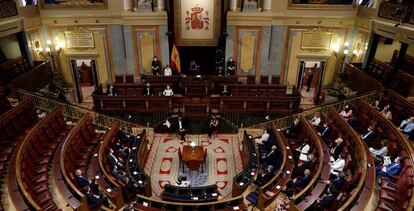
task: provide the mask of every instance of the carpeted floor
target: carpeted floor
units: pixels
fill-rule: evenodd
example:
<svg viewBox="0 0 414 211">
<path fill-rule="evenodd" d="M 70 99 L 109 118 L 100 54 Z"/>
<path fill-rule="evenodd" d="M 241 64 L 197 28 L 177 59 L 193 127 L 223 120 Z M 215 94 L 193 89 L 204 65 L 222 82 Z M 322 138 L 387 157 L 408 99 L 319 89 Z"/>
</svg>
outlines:
<svg viewBox="0 0 414 211">
<path fill-rule="evenodd" d="M 176 134 L 155 134 L 150 153 L 146 164 L 145 171 L 151 178 L 151 183 L 154 197 L 159 197 L 165 184 L 175 184 L 179 175 L 186 176 L 188 180 L 192 182 L 192 186 L 201 186 L 217 184 L 220 192 L 223 197 L 228 197 L 231 193 L 233 176 L 242 170 L 242 163 L 239 150 L 239 139 L 237 134 L 219 134 L 210 140 L 208 139 L 207 135 L 187 135 L 186 142 L 182 142 Z M 178 149 L 190 143 L 191 140 L 200 145 L 204 146 L 207 150 L 207 165 L 202 174 L 201 171 L 190 171 L 186 167 L 184 174 L 179 166 Z"/>
</svg>

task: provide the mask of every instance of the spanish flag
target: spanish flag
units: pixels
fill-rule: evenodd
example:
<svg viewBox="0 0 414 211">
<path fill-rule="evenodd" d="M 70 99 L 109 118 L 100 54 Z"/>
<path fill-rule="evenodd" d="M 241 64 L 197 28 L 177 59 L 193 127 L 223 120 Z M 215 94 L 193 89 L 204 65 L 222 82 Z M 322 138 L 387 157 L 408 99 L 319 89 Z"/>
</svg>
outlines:
<svg viewBox="0 0 414 211">
<path fill-rule="evenodd" d="M 178 50 L 174 42 L 171 54 L 171 59 L 170 63 L 171 67 L 176 73 L 177 74 L 181 74 L 181 71 L 180 58 Z"/>
</svg>

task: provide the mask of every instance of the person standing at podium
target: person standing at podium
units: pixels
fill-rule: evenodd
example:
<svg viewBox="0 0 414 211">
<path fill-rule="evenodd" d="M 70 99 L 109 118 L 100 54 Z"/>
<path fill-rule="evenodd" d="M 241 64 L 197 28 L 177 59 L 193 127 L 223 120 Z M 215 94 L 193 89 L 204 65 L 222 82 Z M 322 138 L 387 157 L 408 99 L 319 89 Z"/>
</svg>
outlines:
<svg viewBox="0 0 414 211">
<path fill-rule="evenodd" d="M 198 75 L 200 74 L 199 69 L 199 67 L 195 61 L 196 60 L 192 60 L 190 63 L 190 75 Z"/>
<path fill-rule="evenodd" d="M 153 75 L 159 75 L 160 71 L 160 67 L 161 67 L 157 57 L 155 55 L 152 62 L 152 69 Z"/>
</svg>

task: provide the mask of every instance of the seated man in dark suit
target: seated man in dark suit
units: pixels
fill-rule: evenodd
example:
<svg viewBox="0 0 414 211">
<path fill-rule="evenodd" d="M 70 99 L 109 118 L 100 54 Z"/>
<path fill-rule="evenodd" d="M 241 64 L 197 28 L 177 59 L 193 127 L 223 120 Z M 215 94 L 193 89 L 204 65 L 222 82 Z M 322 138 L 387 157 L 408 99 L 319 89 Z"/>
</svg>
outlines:
<svg viewBox="0 0 414 211">
<path fill-rule="evenodd" d="M 150 83 L 146 83 L 146 86 L 145 86 L 143 95 L 146 96 L 152 96 L 153 95 L 153 91 L 150 85 Z"/>
<path fill-rule="evenodd" d="M 87 178 L 83 176 L 82 175 L 82 171 L 79 169 L 78 168 L 75 172 L 75 179 L 78 185 L 81 189 L 85 187 L 90 185 L 90 180 Z"/>
<path fill-rule="evenodd" d="M 346 176 L 344 172 L 340 172 L 337 177 L 331 180 L 326 181 L 327 184 L 329 184 L 329 189 L 341 190 L 344 185 L 346 181 Z"/>
<path fill-rule="evenodd" d="M 366 132 L 362 135 L 361 136 L 361 137 L 364 141 L 368 143 L 372 143 L 376 140 L 375 127 L 376 126 L 372 125 L 368 127 L 367 132 Z"/>
<path fill-rule="evenodd" d="M 323 127 L 320 133 L 319 131 L 318 134 L 322 139 L 323 141 L 324 139 L 325 143 L 327 143 L 330 133 L 330 128 L 327 122 L 326 121 L 323 125 Z"/>
<path fill-rule="evenodd" d="M 401 164 L 402 158 L 398 157 L 396 157 L 393 162 L 385 166 L 377 168 L 377 176 L 378 176 L 390 182 L 395 182 L 395 178 L 394 180 L 391 176 L 395 176 L 399 174 L 400 173 L 402 168 Z"/>
<path fill-rule="evenodd" d="M 263 185 L 264 184 L 270 180 L 274 175 L 274 167 L 272 165 L 268 165 L 267 167 L 259 177 L 258 175 L 257 181 L 256 181 L 259 186 Z"/>
<path fill-rule="evenodd" d="M 223 91 L 221 92 L 221 96 L 231 96 L 231 90 L 229 86 L 225 85 L 223 87 Z"/>
<path fill-rule="evenodd" d="M 316 200 L 316 203 L 315 203 L 309 208 L 306 210 L 325 210 L 330 208 L 334 203 L 336 199 L 338 191 L 334 188 L 330 188 L 327 193 L 323 197 Z"/>
<path fill-rule="evenodd" d="M 114 154 L 114 150 L 112 148 L 109 150 L 108 159 L 109 163 L 113 165 L 117 165 L 121 167 L 125 166 L 124 165 L 124 161 L 120 158 Z"/>
<path fill-rule="evenodd" d="M 303 177 L 306 169 L 311 169 L 312 165 L 314 164 L 316 160 L 314 154 L 308 154 L 307 157 L 307 161 L 302 162 L 298 163 L 296 168 L 294 168 L 292 174 L 292 178 L 301 177 Z"/>
<path fill-rule="evenodd" d="M 261 157 L 261 159 L 264 164 L 264 166 L 272 165 L 272 167 L 275 163 L 277 156 L 277 147 L 278 146 L 274 145 L 271 147 L 271 151 Z"/>
<path fill-rule="evenodd" d="M 91 207 L 99 207 L 102 205 L 109 207 L 109 202 L 107 198 L 97 190 L 93 190 L 88 187 L 85 187 L 84 189 L 84 193 L 86 196 L 88 204 Z"/>
<path fill-rule="evenodd" d="M 307 169 L 304 171 L 304 175 L 303 177 L 299 179 L 295 178 L 293 181 L 292 188 L 295 193 L 299 192 L 304 188 L 307 186 L 311 179 L 310 173 L 311 173 L 309 169 Z"/>
<path fill-rule="evenodd" d="M 300 129 L 299 119 L 296 118 L 290 127 L 286 129 L 285 134 L 286 137 L 288 138 L 292 138 L 296 137 Z"/>
<path fill-rule="evenodd" d="M 112 172 L 112 176 L 113 176 L 118 179 L 121 180 L 122 180 L 126 183 L 127 182 L 126 177 L 127 179 L 127 174 L 126 172 L 121 170 L 122 169 L 118 169 L 117 165 L 114 165 L 113 168 Z"/>
</svg>

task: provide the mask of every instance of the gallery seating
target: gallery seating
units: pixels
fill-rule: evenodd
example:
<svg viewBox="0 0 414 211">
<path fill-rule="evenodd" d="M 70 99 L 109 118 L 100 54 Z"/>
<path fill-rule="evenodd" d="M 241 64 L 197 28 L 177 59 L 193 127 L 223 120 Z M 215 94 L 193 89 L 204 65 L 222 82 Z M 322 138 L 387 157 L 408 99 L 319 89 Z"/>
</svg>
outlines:
<svg viewBox="0 0 414 211">
<path fill-rule="evenodd" d="M 275 174 L 273 178 L 272 178 L 265 184 L 259 187 L 258 186 L 257 204 L 256 206 L 261 210 L 269 207 L 273 202 L 279 195 L 286 185 L 290 180 L 295 164 L 293 157 L 292 149 L 280 129 L 277 129 L 276 125 L 273 124 L 272 127 L 274 131 L 275 136 L 279 143 L 279 147 L 282 155 L 282 160 L 279 169 Z"/>
<path fill-rule="evenodd" d="M 250 184 L 250 183 L 257 173 L 258 168 L 259 164 L 259 160 L 260 154 L 258 154 L 254 145 L 253 137 L 244 131 L 244 138 L 242 141 L 242 149 L 240 150 L 242 161 L 244 167 L 241 172 L 234 176 L 233 180 L 232 197 L 237 196 L 244 192 Z"/>
<path fill-rule="evenodd" d="M 36 109 L 34 107 L 32 98 L 22 102 L 18 106 L 13 108 L 7 112 L 0 116 L 0 136 L 1 138 L 0 143 L 2 146 L 0 149 L 0 177 L 3 178 L 8 170 L 8 165 L 13 159 L 13 153 L 15 149 L 19 144 L 20 141 L 24 139 L 31 127 L 37 123 L 38 121 Z M 0 211 L 2 208 L 2 202 L 0 199 Z M 0 192 L 0 196 L 5 193 Z"/>
<path fill-rule="evenodd" d="M 54 177 L 53 177 L 58 190 L 62 195 L 65 201 L 74 209 L 83 210 L 87 210 L 89 206 L 84 192 L 75 179 L 75 172 L 78 168 L 84 172 L 88 172 L 90 158 L 102 134 L 95 133 L 95 127 L 92 122 L 91 116 L 87 114 L 79 120 L 75 126 L 65 138 L 60 145 L 54 157 L 53 167 Z"/>
<path fill-rule="evenodd" d="M 118 208 L 124 205 L 124 196 L 125 188 L 116 182 L 114 177 L 103 168 L 100 168 L 103 166 L 102 162 L 102 158 L 107 156 L 102 154 L 107 145 L 111 142 L 112 138 L 116 135 L 119 129 L 118 127 L 119 123 L 114 123 L 106 132 L 100 139 L 100 145 L 96 147 L 92 154 L 93 154 L 91 162 L 91 169 L 92 175 L 100 188 L 105 194 L 112 203 Z"/>
<path fill-rule="evenodd" d="M 27 59 L 20 56 L 14 59 L 10 59 L 0 64 L 0 68 L 1 70 L 0 75 L 9 80 L 11 80 L 15 78 L 25 72 L 29 70 L 31 66 L 30 65 L 29 61 Z"/>
<path fill-rule="evenodd" d="M 48 176 L 49 166 L 53 160 L 53 156 L 61 141 L 63 141 L 70 130 L 70 128 L 66 123 L 63 116 L 62 107 L 58 107 L 54 110 L 34 126 L 22 142 L 17 151 L 15 167 L 16 180 L 21 194 L 25 200 L 23 201 L 13 201 L 18 208 L 21 203 L 27 202 L 27 206 L 32 209 L 41 210 L 56 210 L 60 207 L 55 202 L 49 188 L 49 174 Z"/>
<path fill-rule="evenodd" d="M 102 143 L 99 148 L 98 156 L 97 157 L 99 161 L 99 171 L 101 172 L 102 180 L 98 180 L 98 184 L 102 187 L 106 187 L 104 191 L 111 201 L 115 202 L 117 206 L 122 204 L 122 200 L 127 201 L 130 197 L 127 191 L 125 182 L 114 177 L 111 173 L 113 169 L 107 158 L 110 148 L 114 149 L 118 141 L 124 142 L 128 142 L 127 144 L 131 151 L 128 158 L 127 163 L 128 168 L 124 170 L 130 175 L 130 179 L 133 179 L 144 191 L 145 195 L 150 196 L 152 195 L 151 182 L 149 176 L 143 171 L 146 159 L 148 155 L 149 151 L 147 147 L 148 142 L 145 130 L 135 138 L 132 144 L 127 140 L 120 140 L 120 134 L 125 132 L 120 130 L 117 124 L 114 124 L 106 135 L 102 139 Z M 107 191 L 109 187 L 109 191 Z"/>
<path fill-rule="evenodd" d="M 377 124 L 376 136 L 378 141 L 384 138 L 388 140 L 389 148 L 388 155 L 393 159 L 398 156 L 405 158 L 402 163 L 402 169 L 399 174 L 400 175 L 394 177 L 395 182 L 389 182 L 385 180 L 381 180 L 380 200 L 377 209 L 380 210 L 396 210 L 407 209 L 414 198 L 412 194 L 413 187 L 412 183 L 413 179 L 413 169 L 414 161 L 413 157 L 414 151 L 409 142 L 391 121 L 387 120 L 379 113 L 362 100 L 358 100 L 354 106 L 357 112 L 361 122 L 376 122 Z M 366 127 L 366 124 L 362 124 L 361 128 Z"/>
<path fill-rule="evenodd" d="M 304 138 L 308 138 L 308 143 L 310 146 L 310 153 L 312 153 L 316 159 L 312 165 L 308 169 L 312 172 L 312 176 L 310 182 L 301 190 L 293 197 L 297 208 L 304 210 L 314 203 L 316 200 L 322 193 L 326 186 L 326 183 L 320 183 L 317 181 L 324 181 L 329 178 L 330 166 L 329 153 L 325 144 L 316 133 L 313 127 L 305 117 L 301 115 L 300 119 L 300 123 L 301 127 L 297 137 L 294 141 L 293 147 L 296 149 L 300 146 Z M 299 159 L 296 156 L 295 159 Z"/>
<path fill-rule="evenodd" d="M 345 166 L 343 170 L 347 177 L 347 182 L 339 192 L 344 194 L 341 198 L 337 198 L 336 205 L 341 208 L 350 207 L 366 207 L 373 190 L 375 179 L 375 169 L 373 166 L 373 161 L 365 143 L 342 116 L 332 108 L 329 108 L 327 120 L 329 123 L 332 130 L 337 136 L 336 138 L 340 136 L 344 141 L 345 146 L 342 151 L 342 154 L 345 154 Z"/>
</svg>

